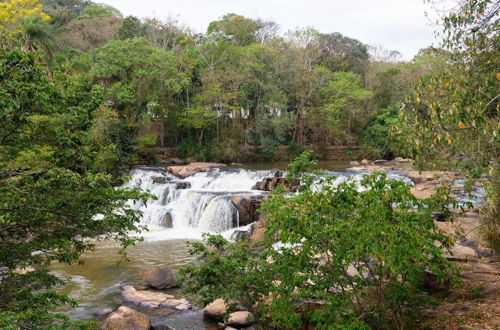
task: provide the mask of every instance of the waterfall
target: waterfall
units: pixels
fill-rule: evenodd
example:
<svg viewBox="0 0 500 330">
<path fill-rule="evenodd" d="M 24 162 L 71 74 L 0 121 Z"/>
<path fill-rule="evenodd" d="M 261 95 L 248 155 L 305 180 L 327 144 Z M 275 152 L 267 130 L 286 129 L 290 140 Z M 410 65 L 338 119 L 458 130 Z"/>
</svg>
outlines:
<svg viewBox="0 0 500 330">
<path fill-rule="evenodd" d="M 224 169 L 198 173 L 183 179 L 177 178 L 160 167 L 148 166 L 140 166 L 133 169 L 130 174 L 130 180 L 120 187 L 129 188 L 138 187 L 153 194 L 157 198 L 149 200 L 145 203 L 139 202 L 130 202 L 130 207 L 143 213 L 141 224 L 146 226 L 153 232 L 145 235 L 161 235 L 160 239 L 173 238 L 184 238 L 197 237 L 203 232 L 220 233 L 238 226 L 239 213 L 230 198 L 236 195 L 261 195 L 266 193 L 251 189 L 256 183 L 266 177 L 273 176 L 276 171 L 255 171 L 240 169 Z"/>
</svg>

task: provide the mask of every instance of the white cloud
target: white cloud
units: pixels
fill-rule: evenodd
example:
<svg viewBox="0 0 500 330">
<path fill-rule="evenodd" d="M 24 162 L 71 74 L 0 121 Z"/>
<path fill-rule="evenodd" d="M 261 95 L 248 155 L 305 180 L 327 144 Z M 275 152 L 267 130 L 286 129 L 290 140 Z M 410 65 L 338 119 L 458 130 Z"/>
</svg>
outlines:
<svg viewBox="0 0 500 330">
<path fill-rule="evenodd" d="M 249 17 L 271 19 L 280 24 L 282 31 L 299 27 L 313 26 L 322 32 L 339 32 L 344 35 L 358 39 L 367 44 L 381 45 L 388 49 L 401 51 L 405 59 L 410 59 L 422 48 L 435 42 L 433 30 L 424 14 L 429 8 L 420 0 L 269 0 L 173 0 L 165 1 L 143 0 L 100 0 L 119 9 L 125 15 L 133 15 L 141 17 L 151 17 L 164 18 L 178 15 L 181 22 L 199 32 L 203 32 L 211 21 L 215 20 L 227 13 L 232 12 Z"/>
</svg>

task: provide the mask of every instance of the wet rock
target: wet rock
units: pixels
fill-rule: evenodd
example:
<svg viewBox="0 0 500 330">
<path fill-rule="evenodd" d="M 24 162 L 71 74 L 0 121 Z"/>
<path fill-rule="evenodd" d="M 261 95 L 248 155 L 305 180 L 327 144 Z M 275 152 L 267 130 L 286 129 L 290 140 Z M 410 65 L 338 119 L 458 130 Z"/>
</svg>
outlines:
<svg viewBox="0 0 500 330">
<path fill-rule="evenodd" d="M 147 309 L 153 309 L 164 308 L 178 310 L 186 310 L 192 308 L 191 304 L 184 298 L 177 299 L 173 296 L 159 292 L 144 291 L 136 290 L 132 285 L 127 285 L 122 288 L 122 297 L 125 301 Z"/>
<path fill-rule="evenodd" d="M 189 189 L 191 186 L 192 185 L 188 182 L 179 182 L 177 183 L 176 184 L 176 189 Z"/>
<path fill-rule="evenodd" d="M 297 181 L 293 180 L 289 180 L 285 178 L 281 177 L 274 177 L 272 178 L 265 178 L 261 181 L 257 183 L 256 184 L 252 189 L 257 190 L 269 191 L 273 190 L 279 186 L 282 185 L 292 190 L 296 189 L 299 183 Z"/>
<path fill-rule="evenodd" d="M 372 163 L 375 165 L 382 165 L 388 163 L 388 160 L 380 159 L 376 160 L 375 159 Z"/>
<path fill-rule="evenodd" d="M 162 226 L 168 228 L 173 228 L 173 220 L 171 215 L 170 212 L 168 212 L 164 215 L 163 220 L 160 224 Z"/>
<path fill-rule="evenodd" d="M 222 320 L 227 311 L 228 306 L 225 302 L 224 300 L 219 298 L 215 300 L 206 306 L 205 305 L 204 311 L 204 315 L 217 320 Z"/>
<path fill-rule="evenodd" d="M 361 162 L 362 165 L 367 165 L 371 162 L 369 160 L 365 159 L 364 158 Z"/>
<path fill-rule="evenodd" d="M 239 226 L 247 225 L 254 222 L 258 220 L 258 210 L 261 204 L 261 200 L 263 196 L 238 195 L 237 195 L 232 197 L 231 200 L 232 203 L 238 211 L 239 217 Z"/>
<path fill-rule="evenodd" d="M 284 176 L 284 172 L 282 171 L 277 171 L 274 173 L 274 177 L 282 177 Z"/>
<path fill-rule="evenodd" d="M 223 329 L 228 330 L 236 330 L 238 329 L 230 326 L 227 326 Z"/>
<path fill-rule="evenodd" d="M 352 166 L 357 166 L 361 164 L 357 161 L 351 161 L 350 164 Z"/>
<path fill-rule="evenodd" d="M 130 330 L 150 330 L 150 322 L 149 318 L 145 315 L 139 312 L 129 308 L 125 306 L 122 306 L 117 309 L 117 311 L 108 316 L 108 317 L 104 322 L 102 329 L 109 330 L 121 330 L 125 329 Z"/>
<path fill-rule="evenodd" d="M 215 168 L 223 167 L 227 166 L 225 164 L 217 163 L 211 163 L 195 162 L 187 165 L 183 165 L 167 166 L 167 170 L 174 175 L 180 178 L 185 178 L 196 173 L 201 172 L 208 172 Z"/>
<path fill-rule="evenodd" d="M 113 313 L 113 309 L 111 308 L 105 308 L 103 309 L 102 309 L 93 313 L 93 315 L 101 317 L 102 316 L 106 316 L 112 313 Z"/>
<path fill-rule="evenodd" d="M 174 271 L 168 267 L 164 266 L 165 267 L 155 267 L 141 270 L 141 276 L 148 286 L 161 290 L 170 288 L 178 286 L 176 285 L 177 277 L 175 271 Z"/>
<path fill-rule="evenodd" d="M 226 323 L 227 325 L 232 326 L 241 327 L 245 327 L 251 325 L 255 320 L 252 313 L 251 313 L 247 311 L 237 311 L 239 312 L 234 312 L 230 314 Z"/>
<path fill-rule="evenodd" d="M 121 294 L 124 301 L 131 303 L 144 308 L 153 309 L 159 308 L 162 304 L 164 302 L 169 299 L 174 299 L 174 296 L 165 294 L 160 292 L 142 291 L 137 290 L 131 285 L 122 286 L 122 290 Z"/>
<path fill-rule="evenodd" d="M 164 184 L 170 181 L 170 178 L 166 177 L 153 177 L 152 180 L 153 178 L 153 183 L 158 184 Z"/>
<path fill-rule="evenodd" d="M 252 226 L 251 226 L 248 231 L 240 230 L 236 230 L 233 232 L 231 236 L 231 240 L 238 241 L 240 241 L 251 237 L 253 232 L 252 228 L 254 227 Z"/>
</svg>

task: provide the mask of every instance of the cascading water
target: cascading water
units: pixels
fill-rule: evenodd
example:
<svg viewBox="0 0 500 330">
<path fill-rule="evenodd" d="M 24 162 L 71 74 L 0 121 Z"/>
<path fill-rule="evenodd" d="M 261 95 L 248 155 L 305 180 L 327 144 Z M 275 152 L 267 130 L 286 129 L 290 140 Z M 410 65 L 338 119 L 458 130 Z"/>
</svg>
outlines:
<svg viewBox="0 0 500 330">
<path fill-rule="evenodd" d="M 221 233 L 238 226 L 239 215 L 237 209 L 231 202 L 231 198 L 236 195 L 262 195 L 266 192 L 251 189 L 256 183 L 266 177 L 273 176 L 276 171 L 253 171 L 241 169 L 227 170 L 217 170 L 195 174 L 185 179 L 180 179 L 158 167 L 140 166 L 130 172 L 131 180 L 121 187 L 128 188 L 138 187 L 155 195 L 158 199 L 149 201 L 145 203 L 131 203 L 132 208 L 142 211 L 143 215 L 141 223 L 150 229 L 150 233 L 145 236 L 159 239 L 180 238 L 198 238 L 202 232 Z"/>
<path fill-rule="evenodd" d="M 231 203 L 231 198 L 237 195 L 246 195 L 253 196 L 266 194 L 266 192 L 251 189 L 255 184 L 267 177 L 273 177 L 276 172 L 271 170 L 263 171 L 256 171 L 241 169 L 217 169 L 210 172 L 203 172 L 195 174 L 184 179 L 177 178 L 160 167 L 143 166 L 134 168 L 130 174 L 131 180 L 122 186 L 130 188 L 137 187 L 150 192 L 158 198 L 154 200 L 150 200 L 145 203 L 132 203 L 131 207 L 143 212 L 141 223 L 149 228 L 150 232 L 145 234 L 145 238 L 160 239 L 189 238 L 200 238 L 202 232 L 219 233 L 225 233 L 226 238 L 231 236 L 232 229 L 239 226 L 239 216 L 237 208 Z M 365 173 L 341 172 L 327 172 L 323 175 L 337 176 L 333 184 L 339 184 L 349 178 L 359 182 Z M 399 179 L 411 184 L 411 180 L 400 171 L 390 171 L 387 176 L 392 179 Z"/>
</svg>

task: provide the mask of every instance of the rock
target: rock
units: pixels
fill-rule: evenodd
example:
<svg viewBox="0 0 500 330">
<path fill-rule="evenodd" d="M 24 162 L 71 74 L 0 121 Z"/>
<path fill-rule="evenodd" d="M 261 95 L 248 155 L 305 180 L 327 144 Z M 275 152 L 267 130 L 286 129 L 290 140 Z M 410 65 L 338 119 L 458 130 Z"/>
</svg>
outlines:
<svg viewBox="0 0 500 330">
<path fill-rule="evenodd" d="M 161 290 L 170 288 L 178 286 L 176 285 L 177 277 L 175 271 L 174 271 L 168 267 L 164 266 L 165 267 L 155 267 L 141 270 L 141 276 L 148 286 Z"/>
<path fill-rule="evenodd" d="M 112 313 L 113 313 L 113 309 L 111 308 L 106 308 L 102 309 L 93 313 L 93 315 L 101 317 L 99 316 L 106 316 Z"/>
<path fill-rule="evenodd" d="M 237 330 L 237 329 L 230 326 L 227 326 L 223 329 L 228 330 Z"/>
<path fill-rule="evenodd" d="M 122 292 L 121 294 L 124 301 L 131 303 L 144 308 L 151 309 L 165 308 L 177 310 L 186 310 L 192 308 L 191 304 L 184 298 L 178 299 L 171 295 L 165 294 L 160 292 L 156 292 L 137 290 L 131 285 L 127 285 L 122 288 Z"/>
<path fill-rule="evenodd" d="M 387 163 L 388 161 L 383 159 L 379 159 L 372 162 L 375 165 L 382 165 Z"/>
<path fill-rule="evenodd" d="M 121 306 L 115 312 L 108 316 L 104 322 L 102 329 L 111 330 L 121 330 L 125 329 L 130 330 L 150 330 L 150 321 L 148 317 L 141 313 L 129 308 L 125 306 Z"/>
<path fill-rule="evenodd" d="M 153 177 L 152 180 L 153 178 L 153 183 L 158 184 L 164 184 L 170 181 L 170 178 L 166 177 Z"/>
<path fill-rule="evenodd" d="M 352 166 L 357 166 L 361 164 L 357 161 L 351 161 L 350 164 Z"/>
<path fill-rule="evenodd" d="M 192 185 L 188 182 L 179 182 L 177 183 L 176 184 L 176 189 L 189 189 L 191 186 Z"/>
<path fill-rule="evenodd" d="M 240 241 L 251 237 L 253 232 L 253 224 L 249 229 L 248 231 L 240 230 L 236 230 L 232 233 L 231 238 L 231 240 L 238 241 Z"/>
<path fill-rule="evenodd" d="M 258 190 L 269 191 L 273 190 L 279 186 L 282 185 L 292 190 L 296 189 L 299 183 L 297 181 L 293 180 L 291 181 L 285 178 L 281 177 L 274 177 L 272 178 L 265 178 L 261 181 L 256 183 L 256 185 L 251 189 Z"/>
<path fill-rule="evenodd" d="M 186 165 L 181 165 L 167 166 L 167 170 L 174 175 L 180 178 L 185 178 L 196 173 L 201 172 L 208 172 L 215 168 L 221 167 L 225 167 L 225 164 L 217 163 L 211 163 L 196 162 Z"/>
<path fill-rule="evenodd" d="M 267 225 L 267 221 L 265 218 L 265 214 L 261 213 L 259 216 L 259 220 L 258 221 L 253 223 L 252 227 L 252 231 L 251 240 L 254 241 L 263 241 L 265 238 L 265 230 Z"/>
<path fill-rule="evenodd" d="M 369 160 L 365 159 L 364 158 L 361 162 L 362 165 L 368 165 L 370 163 Z"/>
<path fill-rule="evenodd" d="M 274 173 L 274 177 L 283 177 L 284 173 L 283 171 L 277 171 Z"/>
<path fill-rule="evenodd" d="M 169 299 L 173 299 L 175 296 L 168 295 L 160 292 L 142 291 L 136 290 L 132 285 L 127 285 L 122 287 L 121 295 L 125 302 L 131 303 L 144 308 L 153 309 L 160 308 L 161 304 Z"/>
<path fill-rule="evenodd" d="M 160 224 L 162 226 L 168 228 L 173 228 L 173 220 L 171 215 L 170 212 L 168 212 L 164 215 L 163 220 Z"/>
<path fill-rule="evenodd" d="M 222 320 L 227 311 L 228 306 L 225 302 L 224 300 L 219 298 L 215 300 L 206 306 L 205 306 L 204 310 L 204 314 L 209 317 L 218 320 Z"/>
<path fill-rule="evenodd" d="M 239 217 L 239 226 L 247 225 L 254 222 L 258 220 L 258 210 L 261 204 L 261 200 L 263 196 L 240 195 L 236 195 L 231 198 L 232 203 L 238 211 Z"/>
<path fill-rule="evenodd" d="M 251 312 L 245 311 L 240 311 L 236 312 L 230 313 L 226 324 L 230 326 L 245 327 L 250 325 L 255 321 L 253 316 Z"/>
<path fill-rule="evenodd" d="M 428 182 L 424 182 L 416 184 L 412 187 L 411 186 L 410 192 L 417 198 L 421 199 L 425 199 L 430 197 L 435 194 L 435 189 L 439 183 L 430 181 Z"/>
</svg>

